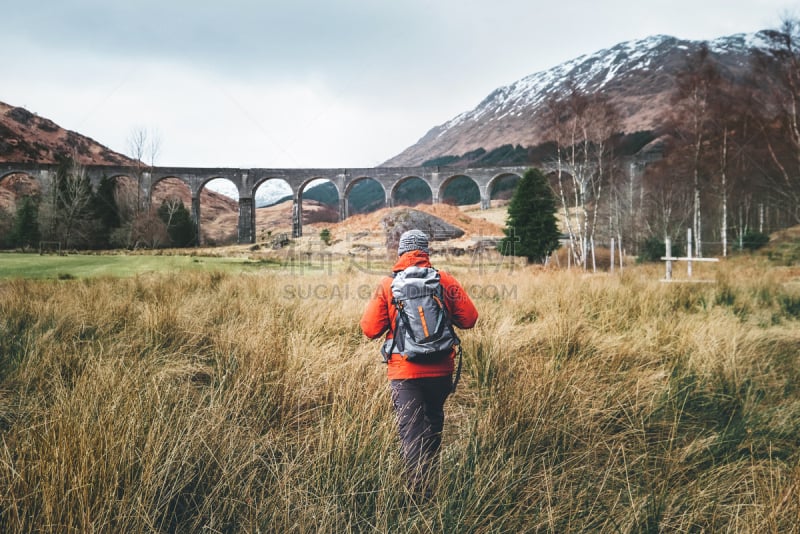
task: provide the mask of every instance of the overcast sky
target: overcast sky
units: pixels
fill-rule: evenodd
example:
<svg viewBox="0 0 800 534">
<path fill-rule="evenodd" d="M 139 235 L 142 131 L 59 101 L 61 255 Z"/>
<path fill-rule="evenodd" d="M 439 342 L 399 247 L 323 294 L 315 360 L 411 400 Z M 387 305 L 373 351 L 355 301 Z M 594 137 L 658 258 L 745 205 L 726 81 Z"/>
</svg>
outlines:
<svg viewBox="0 0 800 534">
<path fill-rule="evenodd" d="M 130 156 L 130 138 L 134 130 L 148 130 L 161 141 L 156 165 L 211 167 L 374 167 L 412 145 L 430 129 L 475 106 L 494 89 L 576 57 L 628 40 L 659 34 L 701 40 L 777 27 L 783 15 L 797 15 L 796 3 L 779 0 L 681 0 L 666 1 L 540 0 L 219 0 L 0 0 L 4 36 L 0 77 L 0 101 L 25 108 Z"/>
</svg>

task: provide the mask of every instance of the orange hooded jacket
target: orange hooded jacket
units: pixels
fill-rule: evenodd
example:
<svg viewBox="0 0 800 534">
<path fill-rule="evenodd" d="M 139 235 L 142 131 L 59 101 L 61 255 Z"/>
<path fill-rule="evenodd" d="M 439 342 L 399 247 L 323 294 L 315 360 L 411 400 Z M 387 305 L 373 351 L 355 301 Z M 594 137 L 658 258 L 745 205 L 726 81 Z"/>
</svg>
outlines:
<svg viewBox="0 0 800 534">
<path fill-rule="evenodd" d="M 360 321 L 360 325 L 365 335 L 371 339 L 376 339 L 388 331 L 387 339 L 392 339 L 392 329 L 396 323 L 397 313 L 396 309 L 391 303 L 392 299 L 391 286 L 393 277 L 385 277 L 368 303 Z M 443 271 L 439 272 L 445 298 L 445 306 L 450 314 L 453 325 L 464 330 L 474 327 L 478 317 L 478 312 L 465 290 L 453 276 Z M 454 371 L 455 351 L 448 358 L 444 358 L 441 362 L 420 364 L 396 357 L 391 358 L 387 365 L 387 375 L 389 380 L 396 380 L 447 376 Z M 393 268 L 393 272 L 399 272 L 410 266 L 431 267 L 429 255 L 419 250 L 413 250 L 402 255 Z"/>
</svg>

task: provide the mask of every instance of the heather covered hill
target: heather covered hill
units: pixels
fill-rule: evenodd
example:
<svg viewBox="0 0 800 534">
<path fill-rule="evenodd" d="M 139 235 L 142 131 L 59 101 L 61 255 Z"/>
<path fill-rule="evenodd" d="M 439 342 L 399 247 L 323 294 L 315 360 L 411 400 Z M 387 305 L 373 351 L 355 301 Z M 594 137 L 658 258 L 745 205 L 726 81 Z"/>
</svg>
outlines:
<svg viewBox="0 0 800 534">
<path fill-rule="evenodd" d="M 64 129 L 50 120 L 39 116 L 21 107 L 16 107 L 0 102 L 0 162 L 31 163 L 56 163 L 61 155 L 70 155 L 77 162 L 84 165 L 126 165 L 136 163 L 133 159 L 113 151 L 92 139 L 75 132 Z"/>
</svg>

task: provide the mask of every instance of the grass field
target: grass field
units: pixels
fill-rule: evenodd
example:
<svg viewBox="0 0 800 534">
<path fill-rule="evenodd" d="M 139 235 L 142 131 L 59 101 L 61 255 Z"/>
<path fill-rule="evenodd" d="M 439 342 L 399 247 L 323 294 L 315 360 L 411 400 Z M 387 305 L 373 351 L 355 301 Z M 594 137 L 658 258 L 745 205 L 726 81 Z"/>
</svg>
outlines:
<svg viewBox="0 0 800 534">
<path fill-rule="evenodd" d="M 135 274 L 186 271 L 206 271 L 238 272 L 266 267 L 264 263 L 254 262 L 245 258 L 219 257 L 211 256 L 123 254 L 89 254 L 45 255 L 22 253 L 0 253 L 0 279 L 24 278 L 29 279 L 66 279 L 104 276 L 121 277 L 131 276 Z"/>
<path fill-rule="evenodd" d="M 376 342 L 364 338 L 357 325 L 366 300 L 381 275 L 347 266 L 300 275 L 282 268 L 196 271 L 191 258 L 167 268 L 146 268 L 133 277 L 83 277 L 55 282 L 12 277 L 0 281 L 0 532 L 798 532 L 800 499 L 800 270 L 756 256 L 723 261 L 706 274 L 714 283 L 662 283 L 663 265 L 632 267 L 614 275 L 526 267 L 482 271 L 463 264 L 447 266 L 470 291 L 482 316 L 475 329 L 463 333 L 465 364 L 460 388 L 447 402 L 441 471 L 434 500 L 420 507 L 407 500 L 387 385 Z"/>
</svg>

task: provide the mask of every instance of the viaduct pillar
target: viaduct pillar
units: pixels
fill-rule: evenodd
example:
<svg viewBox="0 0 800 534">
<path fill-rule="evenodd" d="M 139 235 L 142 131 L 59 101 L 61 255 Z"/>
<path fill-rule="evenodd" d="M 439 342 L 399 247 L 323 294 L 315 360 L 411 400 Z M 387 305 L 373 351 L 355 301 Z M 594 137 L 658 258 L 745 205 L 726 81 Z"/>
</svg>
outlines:
<svg viewBox="0 0 800 534">
<path fill-rule="evenodd" d="M 54 172 L 47 170 L 40 170 L 38 173 L 38 179 L 40 183 L 41 191 L 42 196 L 46 198 L 50 194 L 52 186 Z"/>
<path fill-rule="evenodd" d="M 253 198 L 239 198 L 239 205 L 238 238 L 238 244 L 255 243 L 256 238 L 255 231 L 256 226 L 255 221 L 255 211 Z"/>
<path fill-rule="evenodd" d="M 195 246 L 199 246 L 201 241 L 200 230 L 200 201 L 199 194 L 195 195 L 193 194 L 191 199 L 192 205 L 191 211 L 193 226 L 195 234 Z"/>
<path fill-rule="evenodd" d="M 295 194 L 293 199 L 292 220 L 292 238 L 298 238 L 302 236 L 302 200 L 299 194 Z"/>
<path fill-rule="evenodd" d="M 485 210 L 490 208 L 490 194 L 487 186 L 479 186 L 480 196 L 480 209 Z"/>
<path fill-rule="evenodd" d="M 150 210 L 152 187 L 152 174 L 149 172 L 142 172 L 137 177 L 137 185 L 139 198 L 138 207 L 141 211 L 146 212 Z M 199 200 L 198 203 L 198 216 L 197 220 L 199 226 Z M 197 235 L 199 236 L 199 231 Z"/>
</svg>

